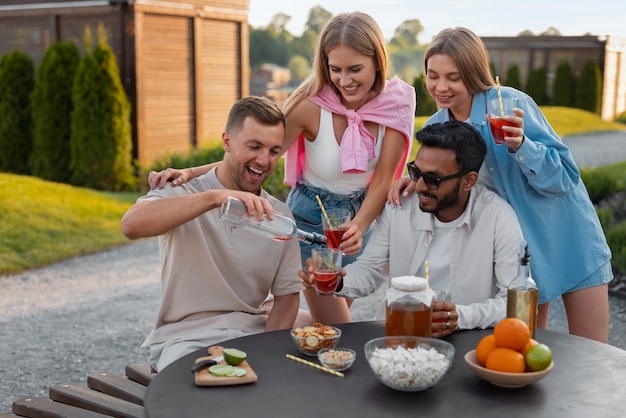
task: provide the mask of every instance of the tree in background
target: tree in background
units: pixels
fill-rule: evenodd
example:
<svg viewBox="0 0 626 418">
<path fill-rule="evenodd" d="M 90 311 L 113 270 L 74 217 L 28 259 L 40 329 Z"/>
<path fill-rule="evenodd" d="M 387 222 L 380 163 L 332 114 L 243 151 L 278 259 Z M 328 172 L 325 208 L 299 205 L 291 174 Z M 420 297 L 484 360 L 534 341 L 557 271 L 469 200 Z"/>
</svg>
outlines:
<svg viewBox="0 0 626 418">
<path fill-rule="evenodd" d="M 534 99 L 537 104 L 541 106 L 549 104 L 547 93 L 547 75 L 545 67 L 540 67 L 534 69 L 530 71 L 526 85 L 525 91 Z"/>
<path fill-rule="evenodd" d="M 30 101 L 30 95 L 34 87 L 34 63 L 24 52 L 16 51 L 3 55 L 0 59 L 0 171 L 11 172 L 19 174 L 29 174 L 28 161 L 32 148 L 32 119 Z"/>
<path fill-rule="evenodd" d="M 553 89 L 552 105 L 556 106 L 573 107 L 575 102 L 575 79 L 569 61 L 562 61 L 557 67 Z"/>
<path fill-rule="evenodd" d="M 131 150 L 132 146 L 130 116 L 130 104 L 123 89 L 115 56 L 107 42 L 104 26 L 100 24 L 98 28 L 98 44 L 92 51 L 92 36 L 89 28 L 85 28 L 85 56 L 80 62 L 72 89 L 73 110 L 71 114 L 71 180 L 73 184 L 104 190 L 118 191 L 131 189 L 136 181 L 133 175 L 131 160 Z"/>
<path fill-rule="evenodd" d="M 599 69 L 592 59 L 587 59 L 583 65 L 577 84 L 578 86 L 575 97 L 575 107 L 595 113 L 599 113 L 600 109 L 602 78 Z"/>
<path fill-rule="evenodd" d="M 308 15 L 307 20 L 305 24 L 305 29 L 311 29 L 314 33 L 319 34 L 327 23 L 332 17 L 332 13 L 325 9 L 319 5 L 317 5 L 310 9 Z"/>
<path fill-rule="evenodd" d="M 436 104 L 432 98 L 428 93 L 425 81 L 425 77 L 423 73 L 420 73 L 414 80 L 413 84 L 412 84 L 416 92 L 416 101 L 417 99 L 416 107 L 415 116 L 429 116 L 436 112 L 437 108 Z"/>
<path fill-rule="evenodd" d="M 522 86 L 520 73 L 519 68 L 516 64 L 510 66 L 507 70 L 506 77 L 506 85 L 515 88 L 519 90 L 523 90 Z"/>
<path fill-rule="evenodd" d="M 291 76 L 291 83 L 298 84 L 304 80 L 310 75 L 311 71 L 310 65 L 307 59 L 300 55 L 293 55 L 289 61 L 287 67 L 289 69 Z"/>
<path fill-rule="evenodd" d="M 80 59 L 80 54 L 76 45 L 71 41 L 54 43 L 48 48 L 38 69 L 35 87 L 31 95 L 33 128 L 33 147 L 29 162 L 31 174 L 47 180 L 68 183 L 71 177 L 70 164 L 71 157 L 70 146 L 71 125 L 70 120 L 72 105 L 71 91 L 74 78 Z"/>
<path fill-rule="evenodd" d="M 389 74 L 397 74 L 402 80 L 413 80 L 417 77 L 424 71 L 423 64 L 423 60 L 426 47 L 419 44 L 418 39 L 419 35 L 423 32 L 423 27 L 420 21 L 416 19 L 406 20 L 397 27 L 394 33 L 394 37 L 389 41 L 388 46 L 390 56 L 391 66 L 389 70 Z"/>
</svg>

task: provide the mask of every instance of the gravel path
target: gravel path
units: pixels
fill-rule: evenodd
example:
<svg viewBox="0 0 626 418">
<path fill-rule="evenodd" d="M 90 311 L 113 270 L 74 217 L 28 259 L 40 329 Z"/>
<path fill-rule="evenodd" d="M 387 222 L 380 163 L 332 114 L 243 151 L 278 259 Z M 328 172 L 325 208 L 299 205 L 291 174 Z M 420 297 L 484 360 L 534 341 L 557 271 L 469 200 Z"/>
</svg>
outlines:
<svg viewBox="0 0 626 418">
<path fill-rule="evenodd" d="M 145 362 L 145 353 L 139 347 L 152 327 L 158 309 L 160 296 L 158 247 L 156 239 L 137 242 L 95 254 L 70 259 L 41 269 L 10 276 L 0 276 L 0 412 L 10 412 L 12 401 L 24 396 L 48 397 L 48 387 L 61 383 L 74 383 L 84 385 L 89 374 L 106 371 L 124 375 L 124 366 L 134 362 Z M 607 152 L 596 152 L 606 140 L 614 145 L 625 155 L 618 160 L 626 160 L 626 133 L 604 135 L 585 151 L 579 151 L 578 143 L 584 142 L 580 136 L 565 142 L 573 149 L 576 161 L 580 166 L 601 164 Z M 610 343 L 626 350 L 626 297 L 611 295 Z M 354 320 L 365 320 L 373 316 L 383 296 L 382 290 L 369 297 L 356 301 L 352 308 Z M 562 302 L 553 303 L 549 327 L 554 331 L 567 332 Z"/>
</svg>

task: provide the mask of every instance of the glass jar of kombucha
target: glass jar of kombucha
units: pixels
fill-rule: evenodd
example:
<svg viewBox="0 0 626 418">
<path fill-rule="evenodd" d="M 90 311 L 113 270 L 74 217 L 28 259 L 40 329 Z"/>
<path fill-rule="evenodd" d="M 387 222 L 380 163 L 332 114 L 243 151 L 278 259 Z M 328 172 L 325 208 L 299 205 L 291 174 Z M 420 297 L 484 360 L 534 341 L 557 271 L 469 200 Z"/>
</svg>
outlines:
<svg viewBox="0 0 626 418">
<path fill-rule="evenodd" d="M 386 297 L 386 336 L 408 336 L 431 337 L 431 323 L 432 301 L 435 294 L 429 287 L 426 279 L 420 277 L 408 276 L 392 277 Z"/>
</svg>

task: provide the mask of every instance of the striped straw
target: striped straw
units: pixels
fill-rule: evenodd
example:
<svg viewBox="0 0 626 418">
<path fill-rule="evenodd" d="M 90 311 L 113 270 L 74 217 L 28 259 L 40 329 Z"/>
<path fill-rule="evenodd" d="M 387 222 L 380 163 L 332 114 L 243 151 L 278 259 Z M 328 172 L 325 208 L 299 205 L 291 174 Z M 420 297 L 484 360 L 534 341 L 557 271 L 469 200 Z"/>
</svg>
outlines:
<svg viewBox="0 0 626 418">
<path fill-rule="evenodd" d="M 496 80 L 497 92 L 499 103 L 500 111 L 500 115 L 503 119 L 504 116 L 503 105 L 501 94 L 501 90 L 500 85 L 499 76 L 496 76 L 495 78 Z"/>
<path fill-rule="evenodd" d="M 340 372 L 334 370 L 320 365 L 304 359 L 294 356 L 290 354 L 286 354 L 286 357 L 290 359 L 298 362 L 302 364 L 310 366 L 322 371 L 324 371 L 337 376 L 340 377 L 344 377 L 344 373 Z"/>
<path fill-rule="evenodd" d="M 428 284 L 429 282 L 429 265 L 428 260 L 425 260 L 425 277 L 427 281 Z"/>
<path fill-rule="evenodd" d="M 323 215 L 328 225 L 331 226 L 332 224 L 324 207 L 319 196 L 320 195 L 316 195 L 316 199 L 319 205 Z"/>
</svg>

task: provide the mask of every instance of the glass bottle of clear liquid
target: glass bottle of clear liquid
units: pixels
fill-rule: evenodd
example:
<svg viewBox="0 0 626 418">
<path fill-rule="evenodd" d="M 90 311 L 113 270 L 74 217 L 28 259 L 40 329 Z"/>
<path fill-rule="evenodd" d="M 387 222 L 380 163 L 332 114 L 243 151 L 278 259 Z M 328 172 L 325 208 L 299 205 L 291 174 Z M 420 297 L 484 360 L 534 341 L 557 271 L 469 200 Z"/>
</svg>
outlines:
<svg viewBox="0 0 626 418">
<path fill-rule="evenodd" d="M 523 256 L 521 254 L 518 275 L 511 285 L 507 292 L 507 317 L 520 319 L 528 325 L 531 331 L 531 337 L 535 338 L 536 329 L 538 294 L 538 289 L 531 275 L 530 268 L 530 256 L 527 245 L 524 242 Z"/>
<path fill-rule="evenodd" d="M 275 213 L 272 220 L 267 219 L 267 217 L 260 221 L 256 216 L 252 217 L 248 215 L 244 204 L 238 199 L 230 197 L 225 200 L 221 206 L 219 215 L 220 219 L 224 219 L 236 224 L 240 225 L 245 229 L 263 236 L 279 241 L 284 241 L 292 239 L 297 239 L 309 244 L 324 244 L 327 238 L 322 234 L 304 231 L 298 229 L 295 223 L 291 218 Z"/>
</svg>

